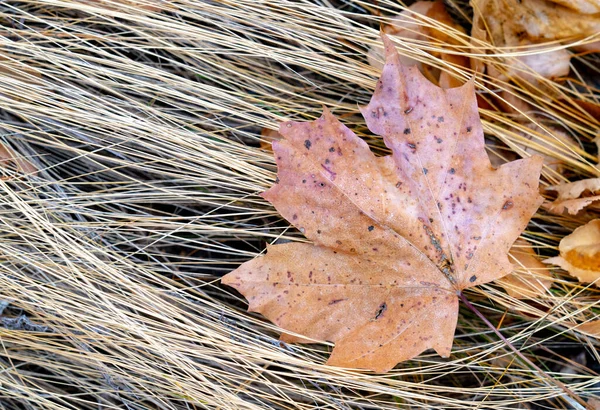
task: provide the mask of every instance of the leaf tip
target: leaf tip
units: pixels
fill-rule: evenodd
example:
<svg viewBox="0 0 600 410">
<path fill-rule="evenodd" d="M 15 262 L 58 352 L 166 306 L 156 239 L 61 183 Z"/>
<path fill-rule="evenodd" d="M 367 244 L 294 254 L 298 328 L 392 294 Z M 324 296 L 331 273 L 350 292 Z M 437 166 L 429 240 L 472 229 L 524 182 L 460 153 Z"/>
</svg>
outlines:
<svg viewBox="0 0 600 410">
<path fill-rule="evenodd" d="M 380 36 L 384 44 L 384 48 L 386 60 L 386 64 L 390 63 L 392 59 L 398 58 L 398 54 L 395 46 L 393 42 L 390 38 L 389 36 L 382 32 L 380 32 Z"/>
</svg>

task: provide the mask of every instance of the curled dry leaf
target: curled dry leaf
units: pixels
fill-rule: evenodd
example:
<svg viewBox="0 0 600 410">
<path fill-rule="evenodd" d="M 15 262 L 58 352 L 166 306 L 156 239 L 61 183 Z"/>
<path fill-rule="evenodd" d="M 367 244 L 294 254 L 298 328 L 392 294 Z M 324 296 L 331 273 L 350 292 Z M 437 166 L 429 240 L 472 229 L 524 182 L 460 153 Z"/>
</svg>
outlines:
<svg viewBox="0 0 600 410">
<path fill-rule="evenodd" d="M 520 299 L 532 299 L 547 294 L 547 291 L 553 283 L 552 276 L 546 265 L 542 263 L 529 242 L 519 238 L 511 248 L 509 253 L 512 258 L 515 269 L 512 273 L 497 281 L 507 292 L 511 296 Z"/>
<path fill-rule="evenodd" d="M 555 191 L 558 193 L 557 199 L 547 207 L 550 212 L 557 214 L 562 214 L 565 210 L 569 213 L 574 215 L 584 208 L 589 206 L 600 200 L 600 178 L 592 178 L 569 183 L 547 187 L 546 190 Z"/>
<path fill-rule="evenodd" d="M 600 1 L 596 0 L 552 0 L 552 2 L 561 5 L 570 9 L 578 13 L 585 14 L 593 14 L 600 13 Z"/>
<path fill-rule="evenodd" d="M 507 70 L 488 66 L 488 74 L 495 78 L 505 80 L 517 75 L 524 79 L 535 82 L 535 76 L 527 72 L 530 70 L 546 78 L 560 77 L 569 73 L 569 52 L 559 47 L 541 44 L 554 41 L 571 42 L 575 39 L 581 39 L 596 34 L 600 29 L 600 15 L 582 12 L 582 10 L 591 10 L 592 3 L 588 3 L 589 7 L 581 4 L 577 7 L 571 7 L 544 0 L 504 0 L 500 2 L 493 0 L 473 0 L 474 18 L 472 35 L 474 39 L 492 43 L 496 47 L 515 47 L 512 51 L 523 51 L 517 47 L 532 46 L 526 49 L 532 54 L 506 60 Z M 481 47 L 480 41 L 474 41 L 475 48 Z M 572 3 L 566 1 L 560 3 Z"/>
<path fill-rule="evenodd" d="M 436 45 L 458 45 L 458 41 L 445 30 L 439 30 L 431 26 L 426 20 L 433 20 L 446 26 L 451 30 L 461 33 L 465 32 L 461 26 L 455 23 L 447 11 L 442 1 L 417 1 L 401 13 L 391 19 L 391 23 L 381 28 L 385 34 L 407 40 L 414 40 L 432 43 Z M 406 65 L 416 65 L 425 76 L 433 82 L 444 88 L 456 87 L 465 83 L 446 72 L 426 65 L 408 56 L 400 55 L 401 62 Z M 452 65 L 465 68 L 469 66 L 469 59 L 460 53 L 431 53 L 435 56 Z M 383 68 L 384 48 L 377 44 L 369 50 L 367 58 L 371 66 L 379 69 Z"/>
<path fill-rule="evenodd" d="M 507 252 L 542 201 L 537 189 L 542 160 L 538 157 L 514 161 L 494 170 L 485 152 L 482 126 L 479 119 L 473 83 L 469 82 L 462 87 L 444 90 L 428 82 L 415 67 L 404 67 L 391 41 L 385 36 L 386 64 L 371 101 L 362 111 L 369 129 L 382 137 L 393 155 L 377 158 L 365 143 L 326 110 L 318 120 L 311 122 L 288 122 L 281 125 L 280 132 L 285 139 L 273 144 L 278 170 L 278 183 L 261 195 L 314 243 L 291 243 L 269 246 L 265 255 L 245 263 L 222 279 L 223 283 L 237 289 L 249 300 L 249 311 L 259 312 L 284 329 L 311 339 L 332 341 L 336 344 L 328 364 L 383 372 L 431 347 L 445 358 L 450 354 L 458 313 L 458 295 L 461 290 L 497 279 L 513 271 Z M 298 342 L 306 339 L 285 333 L 280 337 L 287 342 Z"/>
<path fill-rule="evenodd" d="M 547 259 L 544 262 L 548 264 L 554 264 L 559 266 L 573 276 L 577 277 L 580 281 L 588 283 L 596 281 L 600 276 L 600 219 L 595 219 L 582 226 L 574 230 L 573 233 L 565 237 L 560 241 L 559 246 L 560 256 Z"/>
</svg>

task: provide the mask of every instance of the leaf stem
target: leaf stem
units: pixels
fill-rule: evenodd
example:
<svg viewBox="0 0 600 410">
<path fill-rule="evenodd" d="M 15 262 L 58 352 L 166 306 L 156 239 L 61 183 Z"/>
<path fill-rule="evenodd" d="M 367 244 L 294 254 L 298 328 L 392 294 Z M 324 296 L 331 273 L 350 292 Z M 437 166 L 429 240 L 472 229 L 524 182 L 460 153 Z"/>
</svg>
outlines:
<svg viewBox="0 0 600 410">
<path fill-rule="evenodd" d="M 549 380 L 561 389 L 566 394 L 580 405 L 582 409 L 594 410 L 587 403 L 561 382 L 550 376 L 524 355 L 485 317 L 466 297 L 460 290 L 457 294 L 460 300 L 488 326 L 512 351 L 547 380 Z M 573 405 L 576 404 L 572 402 L 569 404 Z"/>
</svg>

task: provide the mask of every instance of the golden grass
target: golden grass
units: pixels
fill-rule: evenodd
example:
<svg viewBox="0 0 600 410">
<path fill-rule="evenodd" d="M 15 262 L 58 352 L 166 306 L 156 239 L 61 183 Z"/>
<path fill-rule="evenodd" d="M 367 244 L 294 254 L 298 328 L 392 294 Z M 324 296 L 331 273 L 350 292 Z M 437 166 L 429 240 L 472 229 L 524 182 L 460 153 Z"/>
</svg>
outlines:
<svg viewBox="0 0 600 410">
<path fill-rule="evenodd" d="M 271 153 L 258 149 L 261 127 L 275 128 L 282 119 L 311 119 L 319 116 L 324 103 L 379 151 L 386 150 L 378 139 L 367 135 L 357 104 L 367 103 L 379 73 L 365 62 L 368 47 L 379 43 L 379 25 L 403 9 L 394 1 L 191 1 L 116 1 L 31 0 L 0 3 L 0 113 L 3 145 L 20 157 L 4 163 L 0 183 L 0 287 L 4 309 L 0 318 L 0 407 L 10 409 L 183 409 L 348 408 L 371 409 L 461 408 L 500 409 L 531 408 L 533 402 L 552 408 L 576 408 L 560 389 L 524 364 L 478 319 L 462 308 L 452 356 L 449 361 L 427 353 L 383 376 L 324 366 L 330 345 L 280 345 L 276 327 L 256 315 L 245 313 L 245 302 L 218 285 L 220 276 L 264 250 L 265 244 L 277 240 L 303 240 L 258 194 L 273 182 L 276 170 Z M 599 291 L 556 271 L 553 289 L 534 303 L 516 300 L 492 283 L 469 292 L 470 298 L 525 355 L 586 400 L 600 394 L 598 340 L 573 330 L 577 325 L 598 317 Z M 482 75 L 474 77 L 481 96 L 503 91 L 531 104 L 535 111 L 510 114 L 494 109 L 481 111 L 487 133 L 519 154 L 531 146 L 563 163 L 563 173 L 545 167 L 543 184 L 600 175 L 591 143 L 599 122 L 580 108 L 575 101 L 597 102 L 598 91 L 590 81 L 600 64 L 596 55 L 577 56 L 571 78 L 558 82 L 540 79 L 537 87 L 494 82 Z M 445 64 L 425 51 L 459 52 L 503 69 L 504 58 L 532 52 L 525 49 L 516 53 L 479 43 L 476 53 L 463 33 L 449 32 L 459 45 L 448 47 L 430 42 L 398 42 L 399 51 L 468 80 L 475 73 Z M 575 218 L 551 216 L 540 210 L 525 235 L 545 256 L 553 253 L 558 240 L 580 224 Z M 587 350 L 588 366 L 572 362 L 573 374 L 566 371 L 568 350 Z M 550 126 L 575 136 L 576 145 L 566 145 L 552 135 Z M 468 23 L 468 4 L 456 1 L 453 10 Z"/>
</svg>

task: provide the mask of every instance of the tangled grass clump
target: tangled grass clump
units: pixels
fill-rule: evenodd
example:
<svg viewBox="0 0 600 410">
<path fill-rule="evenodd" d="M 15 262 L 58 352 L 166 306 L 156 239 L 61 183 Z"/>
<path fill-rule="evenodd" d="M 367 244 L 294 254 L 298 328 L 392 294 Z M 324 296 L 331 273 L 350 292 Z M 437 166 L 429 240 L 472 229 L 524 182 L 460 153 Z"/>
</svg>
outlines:
<svg viewBox="0 0 600 410">
<path fill-rule="evenodd" d="M 262 128 L 275 129 L 280 120 L 317 118 L 324 103 L 381 153 L 386 149 L 378 139 L 367 135 L 357 105 L 367 103 L 379 72 L 366 59 L 368 48 L 378 43 L 379 26 L 403 8 L 397 1 L 291 0 L 254 1 L 8 0 L 0 3 L 0 100 L 2 177 L 0 181 L 0 314 L 0 407 L 8 409 L 174 409 L 357 408 L 361 409 L 464 408 L 498 409 L 575 408 L 556 383 L 530 369 L 476 317 L 462 309 L 451 360 L 425 354 L 382 376 L 324 366 L 330 345 L 285 345 L 278 342 L 278 330 L 259 316 L 245 313 L 244 300 L 219 284 L 220 277 L 277 240 L 303 240 L 258 194 L 275 181 L 275 167 L 271 153 L 259 147 Z M 557 271 L 551 291 L 534 301 L 515 300 L 494 284 L 470 291 L 470 297 L 507 338 L 550 376 L 587 401 L 600 395 L 598 340 L 575 330 L 578 324 L 597 318 L 600 292 Z M 597 54 L 574 57 L 571 77 L 559 83 L 540 78 L 539 87 L 522 87 L 508 82 L 500 87 L 519 101 L 528 101 L 543 121 L 532 126 L 495 107 L 480 110 L 492 152 L 526 154 L 531 147 L 561 162 L 564 172 L 546 166 L 543 184 L 599 175 L 593 142 L 599 121 L 570 102 L 596 100 Z M 539 211 L 525 235 L 543 255 L 553 254 L 557 241 L 579 225 L 576 219 Z M 444 45 L 414 40 L 398 42 L 398 51 L 467 80 L 474 72 L 446 64 L 429 51 L 445 50 Z M 487 45 L 485 54 L 472 53 L 468 36 L 437 25 L 456 39 L 453 51 L 490 64 L 499 62 L 503 51 Z M 488 77 L 478 76 L 475 83 L 482 99 L 500 90 Z M 448 1 L 449 9 L 468 25 L 470 9 L 466 2 Z M 578 144 L 568 147 L 544 128 L 551 125 L 571 134 Z"/>
</svg>

